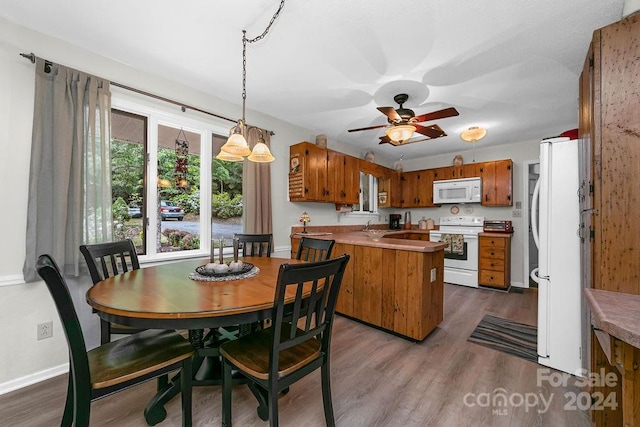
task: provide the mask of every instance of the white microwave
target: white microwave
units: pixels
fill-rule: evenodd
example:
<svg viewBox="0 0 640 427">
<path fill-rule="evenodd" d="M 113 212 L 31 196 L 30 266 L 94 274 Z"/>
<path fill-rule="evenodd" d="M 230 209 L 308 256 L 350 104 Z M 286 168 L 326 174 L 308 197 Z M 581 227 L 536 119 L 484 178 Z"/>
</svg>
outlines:
<svg viewBox="0 0 640 427">
<path fill-rule="evenodd" d="M 482 199 L 482 180 L 479 176 L 478 177 L 470 178 L 434 181 L 433 187 L 433 200 L 434 204 L 476 203 L 480 203 Z"/>
</svg>

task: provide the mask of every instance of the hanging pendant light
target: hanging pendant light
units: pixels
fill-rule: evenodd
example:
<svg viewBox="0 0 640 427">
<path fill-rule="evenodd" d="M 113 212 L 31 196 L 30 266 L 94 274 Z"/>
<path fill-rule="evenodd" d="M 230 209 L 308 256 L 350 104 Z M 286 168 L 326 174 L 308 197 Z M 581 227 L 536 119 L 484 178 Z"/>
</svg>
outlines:
<svg viewBox="0 0 640 427">
<path fill-rule="evenodd" d="M 246 140 L 243 135 L 244 123 L 244 119 L 239 119 L 237 125 L 232 128 L 231 133 L 227 141 L 221 148 L 221 152 L 224 152 L 233 156 L 247 156 L 252 152 L 249 148 Z"/>
<path fill-rule="evenodd" d="M 271 162 L 275 160 L 264 140 L 261 129 L 259 131 L 260 133 L 258 141 L 254 147 L 251 153 L 248 157 L 248 160 L 255 162 L 262 163 Z"/>
<path fill-rule="evenodd" d="M 241 161 L 243 157 L 247 156 L 248 160 L 256 162 L 271 162 L 275 160 L 264 140 L 261 133 L 258 142 L 251 151 L 245 137 L 246 128 L 245 124 L 246 98 L 246 47 L 247 43 L 253 43 L 264 38 L 279 15 L 284 5 L 285 0 L 281 0 L 280 6 L 273 16 L 270 22 L 262 34 L 252 39 L 246 39 L 246 30 L 243 30 L 243 35 L 242 39 L 243 47 L 243 59 L 242 98 L 242 117 L 231 131 L 231 134 L 226 143 L 221 147 L 221 151 L 216 158 L 221 160 L 236 161 Z"/>
</svg>

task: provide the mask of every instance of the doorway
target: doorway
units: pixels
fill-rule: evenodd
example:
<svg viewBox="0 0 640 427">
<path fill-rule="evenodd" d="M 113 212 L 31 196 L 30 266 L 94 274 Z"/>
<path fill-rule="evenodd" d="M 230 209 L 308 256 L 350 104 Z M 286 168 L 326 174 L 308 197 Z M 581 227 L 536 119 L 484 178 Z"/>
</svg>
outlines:
<svg viewBox="0 0 640 427">
<path fill-rule="evenodd" d="M 540 168 L 539 159 L 523 161 L 523 173 L 524 193 L 526 196 L 523 201 L 524 205 L 523 208 L 525 215 L 525 225 L 528 229 L 524 239 L 523 258 L 523 282 L 527 288 L 537 288 L 537 283 L 531 279 L 530 274 L 533 269 L 538 267 L 538 249 L 533 238 L 531 208 L 532 204 L 534 188 L 540 174 Z"/>
</svg>

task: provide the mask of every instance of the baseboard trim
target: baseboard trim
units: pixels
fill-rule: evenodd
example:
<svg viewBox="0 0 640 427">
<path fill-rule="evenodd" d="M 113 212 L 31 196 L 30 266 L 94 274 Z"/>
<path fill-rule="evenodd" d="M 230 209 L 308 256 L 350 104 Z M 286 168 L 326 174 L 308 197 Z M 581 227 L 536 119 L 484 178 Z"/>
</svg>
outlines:
<svg viewBox="0 0 640 427">
<path fill-rule="evenodd" d="M 0 395 L 1 395 L 26 387 L 40 382 L 66 373 L 68 372 L 69 366 L 68 362 L 64 364 L 50 368 L 19 378 L 0 384 Z"/>
<path fill-rule="evenodd" d="M 13 275 L 10 275 L 0 276 L 0 287 L 7 286 L 25 284 L 24 278 L 22 274 L 17 274 Z"/>
<path fill-rule="evenodd" d="M 528 286 L 525 286 L 523 282 L 516 282 L 512 281 L 511 284 L 512 287 L 524 288 L 528 288 Z"/>
</svg>

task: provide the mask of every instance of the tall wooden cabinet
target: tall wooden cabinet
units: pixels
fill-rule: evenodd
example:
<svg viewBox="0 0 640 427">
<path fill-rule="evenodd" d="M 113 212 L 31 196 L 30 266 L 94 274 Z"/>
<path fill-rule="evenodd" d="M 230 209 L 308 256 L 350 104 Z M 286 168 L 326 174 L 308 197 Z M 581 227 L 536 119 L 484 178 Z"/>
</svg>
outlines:
<svg viewBox="0 0 640 427">
<path fill-rule="evenodd" d="M 632 294 L 640 294 L 640 183 L 640 14 L 636 13 L 621 21 L 595 31 L 580 79 L 579 137 L 585 142 L 583 154 L 584 174 L 589 181 L 581 188 L 585 199 L 583 206 L 583 281 L 593 288 Z M 631 361 L 631 370 L 613 368 L 592 333 L 591 338 L 591 372 L 600 372 L 601 368 L 613 372 L 619 380 L 616 388 L 594 388 L 591 392 L 617 393 L 618 410 L 606 409 L 591 412 L 597 426 L 640 425 L 640 376 L 637 371 L 640 360 Z M 620 382 L 636 393 L 622 393 Z"/>
</svg>

